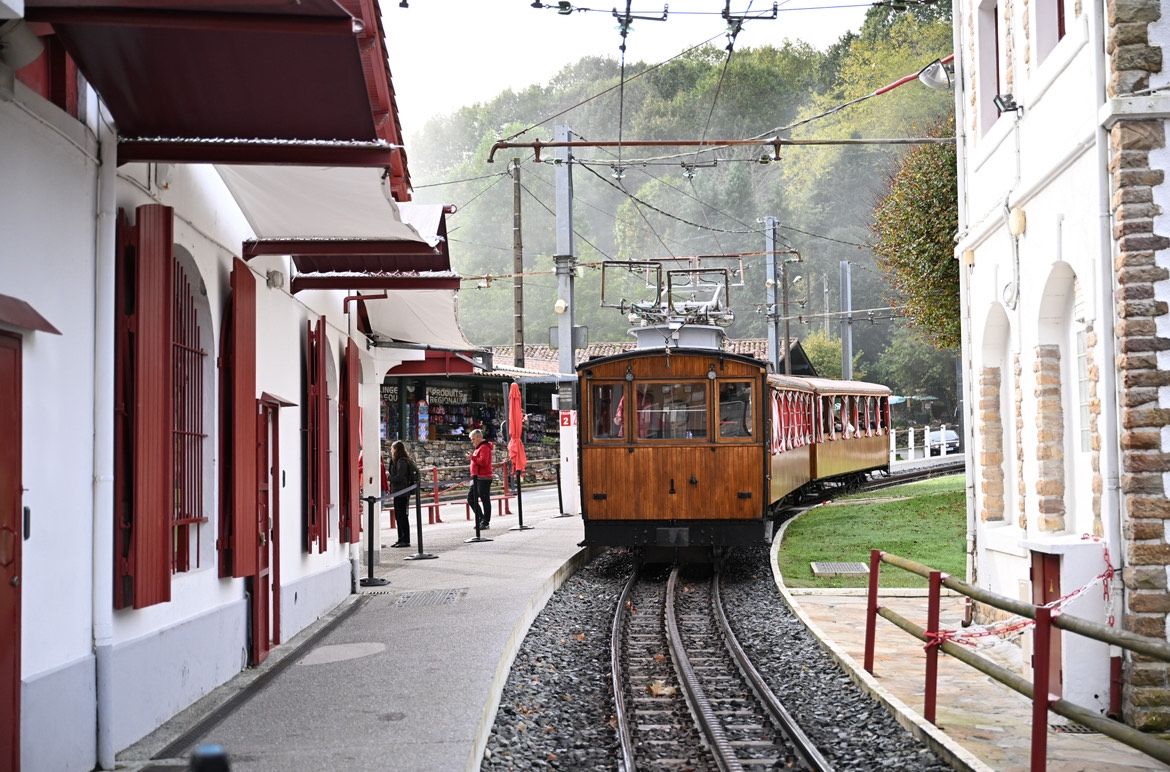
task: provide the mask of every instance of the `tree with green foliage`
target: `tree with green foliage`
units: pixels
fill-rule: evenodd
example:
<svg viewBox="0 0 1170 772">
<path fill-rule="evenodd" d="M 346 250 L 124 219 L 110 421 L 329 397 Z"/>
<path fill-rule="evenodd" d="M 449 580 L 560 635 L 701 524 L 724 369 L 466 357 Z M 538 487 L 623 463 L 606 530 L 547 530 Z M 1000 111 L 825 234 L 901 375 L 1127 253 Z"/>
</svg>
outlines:
<svg viewBox="0 0 1170 772">
<path fill-rule="evenodd" d="M 813 331 L 801 339 L 800 344 L 820 378 L 840 379 L 842 375 L 842 343 L 840 338 L 832 337 L 821 331 Z M 853 371 L 852 376 L 854 380 L 863 380 L 867 377 L 859 352 L 853 356 Z"/>
<path fill-rule="evenodd" d="M 939 349 L 912 327 L 905 325 L 895 329 L 890 344 L 882 353 L 875 367 L 875 378 L 892 389 L 895 394 L 909 396 L 934 396 L 939 399 L 933 405 L 934 419 L 954 421 L 958 396 L 957 367 L 958 353 L 952 349 Z"/>
<path fill-rule="evenodd" d="M 927 338 L 941 348 L 955 348 L 960 342 L 959 269 L 953 253 L 953 238 L 957 228 L 957 180 L 955 148 L 953 144 L 917 146 L 906 154 L 898 171 L 890 180 L 889 192 L 874 211 L 873 231 L 876 238 L 875 249 L 881 267 L 907 307 L 907 315 Z M 935 136 L 953 136 L 953 120 L 947 120 L 936 129 Z"/>
</svg>

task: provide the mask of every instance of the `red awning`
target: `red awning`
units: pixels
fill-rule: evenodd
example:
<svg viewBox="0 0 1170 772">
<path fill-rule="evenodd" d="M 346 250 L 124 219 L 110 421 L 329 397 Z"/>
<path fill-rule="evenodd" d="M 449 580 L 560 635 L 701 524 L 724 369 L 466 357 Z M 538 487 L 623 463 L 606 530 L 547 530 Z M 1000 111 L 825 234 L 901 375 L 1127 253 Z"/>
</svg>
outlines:
<svg viewBox="0 0 1170 772">
<path fill-rule="evenodd" d="M 136 0 L 26 0 L 26 18 L 51 23 L 82 72 L 108 106 L 126 147 L 119 160 L 257 163 L 245 152 L 247 143 L 255 140 L 258 160 L 269 163 L 303 163 L 300 143 L 313 143 L 313 162 L 342 166 L 356 152 L 368 164 L 373 144 L 380 147 L 392 172 L 394 193 L 406 195 L 409 184 L 401 146 L 401 137 L 386 57 L 376 0 Z"/>
</svg>

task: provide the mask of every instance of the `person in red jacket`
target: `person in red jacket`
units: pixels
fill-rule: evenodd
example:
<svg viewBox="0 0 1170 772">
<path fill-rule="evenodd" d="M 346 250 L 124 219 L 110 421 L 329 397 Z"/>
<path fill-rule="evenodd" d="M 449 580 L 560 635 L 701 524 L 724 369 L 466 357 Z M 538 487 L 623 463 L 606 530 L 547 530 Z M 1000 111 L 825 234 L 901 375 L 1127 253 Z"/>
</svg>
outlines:
<svg viewBox="0 0 1170 772">
<path fill-rule="evenodd" d="M 493 475 L 492 466 L 493 445 L 484 439 L 482 430 L 475 429 L 468 434 L 474 448 L 469 456 L 471 483 L 467 501 L 476 518 L 477 530 L 489 529 L 491 514 L 490 489 Z"/>
</svg>

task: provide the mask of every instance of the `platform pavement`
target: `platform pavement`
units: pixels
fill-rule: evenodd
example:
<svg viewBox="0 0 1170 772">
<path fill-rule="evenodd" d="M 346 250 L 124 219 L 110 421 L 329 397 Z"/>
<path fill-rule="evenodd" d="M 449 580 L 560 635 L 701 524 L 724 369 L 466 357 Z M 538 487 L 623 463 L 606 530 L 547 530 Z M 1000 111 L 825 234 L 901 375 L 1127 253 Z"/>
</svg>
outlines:
<svg viewBox="0 0 1170 772">
<path fill-rule="evenodd" d="M 447 772 L 477 768 L 512 659 L 532 619 L 586 551 L 576 545 L 583 535 L 580 517 L 560 517 L 555 488 L 524 491 L 524 520 L 533 529 L 516 532 L 517 515 L 493 516 L 491 529 L 482 533 L 492 542 L 463 543 L 475 534 L 461 504 L 443 507 L 443 523 L 424 526 L 424 546 L 437 560 L 405 561 L 414 550 L 386 548 L 374 574 L 391 580 L 390 586 L 364 589 L 331 615 L 273 652 L 271 658 L 281 670 L 265 684 L 249 685 L 269 664 L 245 672 L 118 757 L 123 769 L 181 768 L 192 747 L 201 743 L 219 743 L 229 751 L 233 771 L 400 770 Z M 383 516 L 382 541 L 389 546 L 396 536 Z M 228 699 L 233 701 L 215 726 L 206 726 Z M 325 635 L 313 641 L 314 634 L 324 625 Z M 148 761 L 164 750 L 169 757 Z"/>
</svg>

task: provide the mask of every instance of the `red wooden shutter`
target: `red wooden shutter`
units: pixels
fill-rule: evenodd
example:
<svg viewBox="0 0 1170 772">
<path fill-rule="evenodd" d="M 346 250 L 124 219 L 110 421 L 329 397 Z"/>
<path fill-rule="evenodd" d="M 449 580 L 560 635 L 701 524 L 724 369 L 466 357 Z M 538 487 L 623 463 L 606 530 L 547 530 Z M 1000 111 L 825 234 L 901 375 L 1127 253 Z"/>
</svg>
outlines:
<svg viewBox="0 0 1170 772">
<path fill-rule="evenodd" d="M 233 404 L 232 385 L 234 381 L 234 358 L 232 346 L 234 323 L 231 299 L 226 304 L 221 328 L 220 353 L 217 361 L 219 373 L 219 434 L 218 438 L 219 502 L 218 536 L 216 542 L 218 558 L 218 575 L 222 578 L 233 576 L 233 530 L 235 526 L 233 515 L 233 485 L 232 418 Z"/>
<path fill-rule="evenodd" d="M 315 543 L 320 553 L 327 550 L 329 494 L 330 480 L 328 458 L 329 423 L 326 366 L 325 319 L 321 316 L 314 330 L 313 322 L 307 322 L 306 369 L 307 396 L 306 403 L 306 483 L 307 517 L 306 550 L 311 552 Z"/>
<path fill-rule="evenodd" d="M 115 448 L 115 606 L 139 608 L 170 600 L 171 537 L 170 530 L 174 493 L 172 439 L 172 347 L 171 343 L 173 211 L 169 206 L 145 205 L 136 209 L 136 226 L 129 226 L 123 214 L 119 220 L 116 299 L 118 310 L 115 357 L 117 404 Z"/>
<path fill-rule="evenodd" d="M 360 541 L 361 523 L 360 481 L 359 475 L 360 417 L 358 388 L 360 376 L 360 368 L 357 349 L 353 339 L 348 339 L 342 364 L 342 374 L 343 392 L 340 399 L 339 434 L 341 504 L 340 509 L 340 533 L 343 541 L 353 543 Z"/>
<path fill-rule="evenodd" d="M 231 343 L 233 358 L 231 393 L 232 450 L 230 460 L 225 462 L 232 464 L 231 516 L 233 520 L 231 540 L 232 558 L 232 575 L 236 577 L 250 576 L 256 573 L 258 529 L 257 524 L 257 478 L 256 455 L 257 440 L 256 373 L 256 279 L 246 265 L 237 258 L 233 263 L 231 278 L 232 293 L 231 300 L 233 324 Z"/>
</svg>

